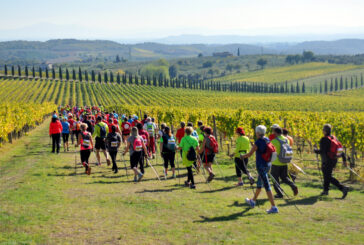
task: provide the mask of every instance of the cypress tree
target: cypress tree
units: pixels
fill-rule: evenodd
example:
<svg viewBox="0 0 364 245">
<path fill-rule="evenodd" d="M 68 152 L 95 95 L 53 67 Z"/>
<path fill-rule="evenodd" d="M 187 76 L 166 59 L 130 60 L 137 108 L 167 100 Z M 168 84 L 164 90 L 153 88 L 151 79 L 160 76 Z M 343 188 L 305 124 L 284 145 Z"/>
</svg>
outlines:
<svg viewBox="0 0 364 245">
<path fill-rule="evenodd" d="M 21 77 L 21 68 L 19 64 L 18 67 L 18 76 Z"/>
<path fill-rule="evenodd" d="M 343 78 L 341 75 L 340 80 L 340 90 L 343 90 L 344 86 L 343 82 Z"/>
<path fill-rule="evenodd" d="M 101 73 L 99 71 L 98 73 L 98 82 L 101 83 L 102 83 Z"/>
<path fill-rule="evenodd" d="M 300 93 L 300 89 L 298 81 L 297 80 L 296 89 L 296 93 Z"/>
<path fill-rule="evenodd" d="M 63 78 L 62 73 L 62 70 L 60 66 L 59 69 L 59 76 L 60 82 Z M 33 69 L 34 71 L 34 66 Z"/>
<path fill-rule="evenodd" d="M 349 87 L 348 84 L 348 80 L 349 79 L 345 78 L 345 88 L 347 91 Z"/>
<path fill-rule="evenodd" d="M 333 80 L 331 78 L 330 88 L 330 92 L 333 92 L 334 88 L 333 84 Z"/>
<path fill-rule="evenodd" d="M 295 93 L 293 84 L 291 84 L 291 93 Z"/>
<path fill-rule="evenodd" d="M 117 76 L 117 83 L 120 84 L 121 82 L 120 75 L 118 71 Z"/>
<path fill-rule="evenodd" d="M 122 81 L 123 79 L 123 84 L 126 85 L 127 81 L 126 73 L 125 75 L 124 73 L 123 77 Z"/>
<path fill-rule="evenodd" d="M 69 81 L 70 77 L 69 71 L 67 67 L 66 69 L 66 80 Z"/>
<path fill-rule="evenodd" d="M 39 77 L 42 78 L 42 69 L 43 68 L 39 67 Z"/>
<path fill-rule="evenodd" d="M 49 79 L 49 71 L 47 66 L 45 70 L 46 74 L 46 79 Z"/>
<path fill-rule="evenodd" d="M 28 77 L 29 75 L 29 71 L 27 66 L 25 66 L 25 76 Z"/>
<path fill-rule="evenodd" d="M 4 66 L 4 71 L 6 77 L 8 74 L 8 69 L 6 63 Z"/>
<path fill-rule="evenodd" d="M 305 93 L 305 83 L 303 81 L 302 88 L 302 93 Z M 312 86 L 311 89 L 312 90 Z M 311 92 L 312 92 L 313 91 L 311 91 Z"/>
<path fill-rule="evenodd" d="M 338 85 L 338 81 L 336 77 L 335 80 L 335 91 L 338 91 L 339 89 Z"/>
<path fill-rule="evenodd" d="M 87 70 L 86 69 L 84 73 L 86 82 L 90 81 L 89 80 L 89 78 Z"/>
<path fill-rule="evenodd" d="M 328 91 L 328 83 L 326 79 L 325 81 L 324 92 L 327 93 Z"/>
<path fill-rule="evenodd" d="M 320 82 L 320 95 L 322 92 L 322 84 Z"/>
<path fill-rule="evenodd" d="M 129 73 L 129 84 L 133 84 L 133 77 L 131 73 Z"/>
<path fill-rule="evenodd" d="M 153 78 L 153 86 L 155 86 L 156 88 L 157 84 L 157 79 L 154 75 Z"/>
<path fill-rule="evenodd" d="M 54 68 L 52 68 L 52 79 L 55 79 L 56 77 L 56 73 Z"/>
<path fill-rule="evenodd" d="M 356 75 L 355 83 L 355 87 L 358 88 L 358 79 Z"/>
<path fill-rule="evenodd" d="M 361 86 L 364 86 L 363 74 L 361 74 Z"/>
<path fill-rule="evenodd" d="M 114 76 L 112 71 L 110 71 L 110 82 L 113 83 L 114 81 Z"/>
<path fill-rule="evenodd" d="M 78 77 L 80 82 L 82 82 L 82 72 L 80 67 L 79 66 Z"/>
<path fill-rule="evenodd" d="M 91 72 L 91 79 L 94 83 L 96 81 L 95 77 L 95 73 L 93 69 Z"/>
<path fill-rule="evenodd" d="M 76 80 L 76 72 L 73 68 L 72 70 L 72 78 L 75 82 Z"/>
<path fill-rule="evenodd" d="M 351 76 L 351 89 L 355 88 L 354 87 L 353 78 Z"/>
<path fill-rule="evenodd" d="M 13 65 L 12 64 L 11 71 L 12 76 L 16 75 L 15 74 L 15 70 Z"/>
<path fill-rule="evenodd" d="M 135 75 L 134 80 L 135 80 L 135 84 L 138 85 L 139 85 L 139 79 L 137 75 Z"/>
<path fill-rule="evenodd" d="M 104 73 L 104 82 L 107 83 L 108 83 L 108 75 L 106 71 Z"/>
<path fill-rule="evenodd" d="M 33 65 L 32 70 L 32 74 L 34 78 L 35 76 L 35 67 Z"/>
<path fill-rule="evenodd" d="M 145 79 L 143 75 L 141 75 L 141 85 L 145 85 Z"/>
</svg>

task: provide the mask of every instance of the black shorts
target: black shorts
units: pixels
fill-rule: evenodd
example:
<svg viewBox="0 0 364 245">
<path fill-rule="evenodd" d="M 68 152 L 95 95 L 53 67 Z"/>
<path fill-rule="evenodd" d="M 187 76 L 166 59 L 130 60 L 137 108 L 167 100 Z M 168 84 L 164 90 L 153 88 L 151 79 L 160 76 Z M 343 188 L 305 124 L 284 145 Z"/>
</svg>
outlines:
<svg viewBox="0 0 364 245">
<path fill-rule="evenodd" d="M 138 152 L 133 152 L 133 153 L 130 157 L 130 165 L 132 169 L 135 167 L 137 167 L 140 159 L 144 156 L 142 156 L 142 151 Z"/>
<path fill-rule="evenodd" d="M 98 150 L 103 149 L 101 150 L 106 150 L 106 144 L 104 140 L 104 139 L 97 137 L 96 138 L 95 149 Z"/>
<path fill-rule="evenodd" d="M 130 131 L 129 133 L 124 133 L 123 131 L 122 135 L 125 136 L 129 136 L 130 135 Z"/>
<path fill-rule="evenodd" d="M 68 142 L 69 137 L 69 133 L 62 133 L 63 142 L 65 143 Z"/>
<path fill-rule="evenodd" d="M 215 155 L 213 152 L 212 154 L 204 155 L 202 160 L 204 164 L 209 163 L 213 163 L 214 161 Z"/>
</svg>

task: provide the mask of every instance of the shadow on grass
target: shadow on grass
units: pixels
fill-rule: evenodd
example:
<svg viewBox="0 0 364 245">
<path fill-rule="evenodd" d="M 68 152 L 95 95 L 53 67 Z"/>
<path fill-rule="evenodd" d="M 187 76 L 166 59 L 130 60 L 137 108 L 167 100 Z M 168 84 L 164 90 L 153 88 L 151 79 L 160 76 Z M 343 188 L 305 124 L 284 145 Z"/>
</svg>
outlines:
<svg viewBox="0 0 364 245">
<path fill-rule="evenodd" d="M 289 200 L 285 199 L 283 200 L 287 203 L 283 204 L 278 205 L 280 206 L 284 206 L 301 205 L 311 205 L 315 204 L 318 200 L 324 200 L 326 199 L 322 197 L 319 195 L 315 195 L 317 196 L 313 196 L 301 199 L 295 200 L 297 199 L 291 199 Z"/>
<path fill-rule="evenodd" d="M 175 190 L 179 190 L 182 189 L 181 185 L 179 188 L 176 187 L 168 189 L 153 189 L 149 190 L 145 189 L 146 190 L 135 192 L 138 193 L 147 193 L 162 192 L 171 192 Z"/>
<path fill-rule="evenodd" d="M 237 179 L 236 175 L 228 176 L 221 176 L 220 172 L 215 170 L 215 175 L 216 175 L 218 176 L 213 179 L 218 180 L 219 180 L 227 182 L 234 181 L 238 180 Z"/>
<path fill-rule="evenodd" d="M 232 189 L 237 187 L 233 186 L 227 186 L 229 187 L 224 187 L 219 189 L 209 190 L 198 192 L 201 193 L 212 193 L 224 191 Z"/>
<path fill-rule="evenodd" d="M 260 214 L 255 214 L 251 213 L 249 214 L 245 214 L 251 209 L 248 207 L 243 210 L 243 211 L 235 213 L 229 215 L 223 216 L 210 217 L 200 216 L 201 220 L 194 221 L 194 223 L 204 223 L 215 222 L 230 221 L 239 219 L 239 217 L 246 216 L 244 217 L 258 215 Z"/>
</svg>

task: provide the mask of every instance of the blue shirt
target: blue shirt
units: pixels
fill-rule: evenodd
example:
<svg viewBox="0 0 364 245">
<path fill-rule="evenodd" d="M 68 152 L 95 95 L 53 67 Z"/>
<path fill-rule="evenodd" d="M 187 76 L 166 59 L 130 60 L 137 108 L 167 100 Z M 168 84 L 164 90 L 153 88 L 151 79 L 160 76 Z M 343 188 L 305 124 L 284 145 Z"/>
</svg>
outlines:
<svg viewBox="0 0 364 245">
<path fill-rule="evenodd" d="M 199 138 L 197 132 L 194 130 L 191 134 L 191 136 L 196 138 L 198 141 Z"/>
<path fill-rule="evenodd" d="M 262 138 L 261 138 L 257 140 L 256 140 L 255 144 L 257 147 L 258 148 L 256 152 L 256 166 L 257 170 L 260 170 L 267 167 L 269 163 L 265 161 L 262 157 L 262 154 L 265 153 L 265 152 L 267 148 L 267 143 L 269 143 L 270 142 L 268 138 L 266 137 Z"/>
<path fill-rule="evenodd" d="M 67 121 L 65 122 L 62 121 L 61 123 L 63 128 L 62 133 L 65 134 L 69 134 L 69 129 L 70 125 Z"/>
</svg>

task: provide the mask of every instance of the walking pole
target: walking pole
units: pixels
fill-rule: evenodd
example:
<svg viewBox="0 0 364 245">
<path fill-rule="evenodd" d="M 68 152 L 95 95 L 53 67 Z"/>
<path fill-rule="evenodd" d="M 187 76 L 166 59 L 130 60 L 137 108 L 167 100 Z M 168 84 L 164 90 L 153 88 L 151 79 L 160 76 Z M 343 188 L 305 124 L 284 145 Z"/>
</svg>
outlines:
<svg viewBox="0 0 364 245">
<path fill-rule="evenodd" d="M 75 166 L 74 164 L 75 175 L 76 177 L 77 172 L 76 174 L 77 168 L 77 154 L 76 145 L 75 148 L 75 152 L 74 150 L 75 156 Z"/>
<path fill-rule="evenodd" d="M 205 172 L 201 173 L 200 171 L 200 173 L 204 178 L 209 187 L 210 190 L 212 190 L 212 189 L 205 175 Z M 193 167 L 196 171 L 197 173 L 197 170 L 195 166 L 194 165 L 193 163 L 192 165 Z M 198 159 L 201 163 L 201 159 L 199 155 L 198 154 Z"/>
<path fill-rule="evenodd" d="M 161 181 L 158 174 L 157 173 L 155 169 L 150 162 L 148 158 L 147 159 L 147 164 L 151 167 L 159 181 L 161 182 Z"/>
<path fill-rule="evenodd" d="M 351 168 L 350 167 L 346 165 L 345 167 L 358 177 L 363 180 L 363 178 Z M 351 160 L 349 156 L 348 160 L 350 164 L 351 162 Z"/>
<path fill-rule="evenodd" d="M 224 180 L 225 181 L 226 181 L 225 176 L 224 176 L 220 167 L 216 159 L 216 157 L 214 158 L 214 162 L 218 167 L 219 171 Z"/>
<path fill-rule="evenodd" d="M 301 172 L 305 175 L 307 175 L 300 167 L 295 164 L 296 163 L 291 162 L 292 165 Z"/>
<path fill-rule="evenodd" d="M 178 176 L 179 186 L 180 184 L 180 175 L 179 166 L 178 155 L 176 158 L 177 168 Z"/>
<path fill-rule="evenodd" d="M 324 184 L 323 181 L 323 180 L 320 167 L 318 153 L 316 153 L 316 157 L 317 167 L 319 172 L 321 183 Z M 315 147 L 317 147 L 316 143 L 314 146 Z"/>
<path fill-rule="evenodd" d="M 275 179 L 271 174 L 272 173 L 268 173 L 270 177 L 271 177 L 273 181 L 281 192 L 285 194 L 288 199 L 290 198 L 287 193 L 283 190 Z M 294 201 L 293 203 L 295 207 L 298 211 L 298 212 L 302 214 L 302 213 L 295 203 Z"/>
<path fill-rule="evenodd" d="M 121 154 L 122 162 L 124 163 L 126 174 L 128 180 L 129 178 L 128 177 L 128 173 L 126 164 L 125 159 L 123 154 Z"/>
</svg>

